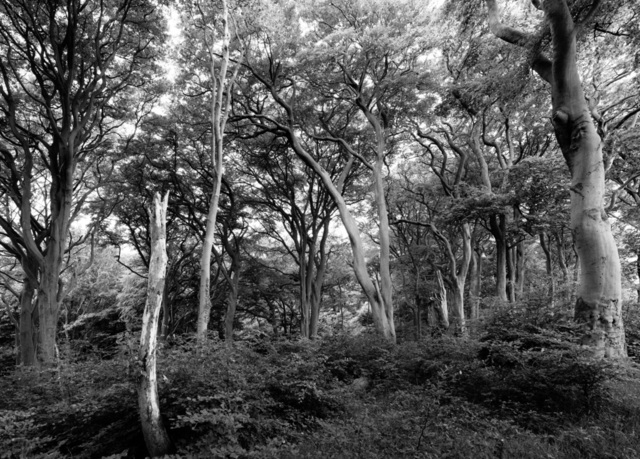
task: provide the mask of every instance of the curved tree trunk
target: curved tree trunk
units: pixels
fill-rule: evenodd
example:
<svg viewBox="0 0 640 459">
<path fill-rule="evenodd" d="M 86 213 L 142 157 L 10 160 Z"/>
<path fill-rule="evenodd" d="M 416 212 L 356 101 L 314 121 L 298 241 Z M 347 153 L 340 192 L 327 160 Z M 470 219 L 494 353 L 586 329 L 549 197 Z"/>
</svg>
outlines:
<svg viewBox="0 0 640 459">
<path fill-rule="evenodd" d="M 141 367 L 138 388 L 138 402 L 142 429 L 147 449 L 151 457 L 158 457 L 172 453 L 172 444 L 160 416 L 159 400 L 157 390 L 156 357 L 158 324 L 163 295 L 167 264 L 166 241 L 166 215 L 168 200 L 168 193 L 161 202 L 158 193 L 154 197 L 154 208 L 150 210 L 150 217 L 151 254 L 150 256 L 146 304 L 144 309 L 139 356 L 139 360 Z"/>
<path fill-rule="evenodd" d="M 576 36 L 580 27 L 573 22 L 566 0 L 546 0 L 534 4 L 543 10 L 551 32 L 552 50 L 551 60 L 539 53 L 533 56 L 532 67 L 551 86 L 552 100 L 552 120 L 557 140 L 571 174 L 571 225 L 580 270 L 575 309 L 575 319 L 582 326 L 583 332 L 581 343 L 591 348 L 595 357 L 626 358 L 626 347 L 621 311 L 622 292 L 621 283 L 621 267 L 617 249 L 604 207 L 605 173 L 601 141 L 592 119 L 591 111 L 585 98 L 577 66 L 577 49 Z M 531 43 L 532 38 L 500 23 L 495 0 L 486 0 L 489 7 L 489 22 L 492 32 L 503 40 L 523 46 Z"/>
</svg>

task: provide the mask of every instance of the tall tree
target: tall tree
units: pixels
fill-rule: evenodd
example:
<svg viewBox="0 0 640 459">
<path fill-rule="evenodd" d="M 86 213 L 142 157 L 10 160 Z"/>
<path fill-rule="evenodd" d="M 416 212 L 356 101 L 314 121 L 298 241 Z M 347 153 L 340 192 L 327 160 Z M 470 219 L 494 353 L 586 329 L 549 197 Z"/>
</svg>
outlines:
<svg viewBox="0 0 640 459">
<path fill-rule="evenodd" d="M 541 36 L 530 35 L 500 23 L 496 0 L 487 0 L 490 29 L 497 37 L 509 43 L 529 48 L 531 53 L 530 67 L 551 86 L 552 120 L 557 140 L 571 174 L 571 227 L 580 264 L 580 276 L 574 317 L 583 327 L 582 344 L 592 347 L 596 356 L 616 358 L 626 357 L 624 329 L 621 314 L 622 298 L 620 262 L 616 245 L 604 207 L 605 173 L 601 140 L 593 121 L 590 108 L 583 90 L 577 63 L 577 36 L 597 11 L 600 1 L 595 0 L 586 14 L 579 22 L 575 22 L 566 0 L 533 0 L 534 6 L 544 12 L 546 22 L 543 34 L 549 29 L 551 37 L 551 58 L 546 57 L 543 52 Z"/>
<path fill-rule="evenodd" d="M 148 451 L 151 457 L 159 457 L 171 453 L 173 446 L 161 417 L 157 387 L 157 377 L 156 364 L 158 323 L 159 319 L 166 276 L 167 259 L 166 242 L 166 222 L 168 199 L 168 193 L 161 199 L 160 195 L 155 193 L 153 203 L 153 207 L 149 209 L 150 221 L 151 244 L 147 290 L 147 297 L 143 315 L 139 355 L 139 360 L 141 365 L 138 388 L 138 402 L 143 434 Z"/>
<path fill-rule="evenodd" d="M 99 1 L 89 0 L 71 0 L 64 2 L 39 2 L 2 0 L 0 4 L 0 110 L 5 121 L 0 129 L 0 158 L 3 165 L 1 187 L 19 211 L 19 218 L 10 221 L 0 215 L 0 224 L 7 235 L 12 255 L 20 259 L 29 282 L 25 283 L 25 298 L 37 292 L 39 352 L 42 363 L 54 361 L 59 304 L 63 291 L 60 274 L 64 255 L 68 248 L 69 227 L 91 190 L 79 194 L 79 183 L 88 170 L 99 161 L 99 155 L 92 155 L 108 137 L 127 110 L 124 101 L 135 95 L 129 89 L 138 88 L 150 79 L 146 72 L 156 50 L 152 42 L 159 36 L 162 23 L 154 3 L 146 0 Z M 47 209 L 41 208 L 38 201 L 42 196 L 47 200 Z M 34 193 L 36 187 L 43 187 L 41 197 Z"/>
<path fill-rule="evenodd" d="M 213 184 L 206 221 L 200 264 L 200 281 L 198 314 L 196 335 L 199 343 L 205 343 L 211 308 L 210 285 L 212 252 L 224 170 L 224 136 L 232 98 L 232 91 L 239 66 L 237 64 L 230 69 L 232 50 L 229 12 L 227 0 L 221 0 L 221 10 L 219 17 L 221 34 L 219 38 L 216 21 L 218 15 L 211 8 L 203 7 L 203 2 L 198 1 L 189 5 L 192 30 L 190 34 L 195 36 L 186 41 L 185 53 L 189 54 L 194 50 L 190 47 L 195 39 L 202 42 L 195 47 L 196 60 L 203 57 L 198 55 L 198 50 L 203 49 L 205 53 L 204 60 L 208 69 L 208 87 L 205 91 L 210 93 L 210 108 L 209 112 L 211 127 L 210 155 L 211 159 L 209 167 L 212 172 Z"/>
</svg>

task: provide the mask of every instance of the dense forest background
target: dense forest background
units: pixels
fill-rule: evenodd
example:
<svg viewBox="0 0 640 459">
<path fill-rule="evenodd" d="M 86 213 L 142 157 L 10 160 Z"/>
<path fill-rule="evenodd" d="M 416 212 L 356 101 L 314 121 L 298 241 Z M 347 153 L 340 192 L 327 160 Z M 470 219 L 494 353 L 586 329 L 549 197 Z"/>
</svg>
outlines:
<svg viewBox="0 0 640 459">
<path fill-rule="evenodd" d="M 0 433 L 1 457 L 228 457 L 639 458 L 640 258 L 640 29 L 640 3 L 629 1 L 226 0 L 212 1 L 100 0 L 0 0 Z M 167 440 L 150 440 L 153 428 Z"/>
</svg>

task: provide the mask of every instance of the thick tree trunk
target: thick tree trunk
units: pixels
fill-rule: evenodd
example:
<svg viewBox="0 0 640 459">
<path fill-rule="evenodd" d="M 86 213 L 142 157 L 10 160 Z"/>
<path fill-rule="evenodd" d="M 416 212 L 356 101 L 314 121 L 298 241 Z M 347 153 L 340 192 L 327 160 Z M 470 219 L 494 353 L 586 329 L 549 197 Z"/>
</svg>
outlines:
<svg viewBox="0 0 640 459">
<path fill-rule="evenodd" d="M 602 143 L 592 119 L 591 111 L 585 98 L 577 66 L 577 49 L 576 36 L 580 27 L 574 24 L 566 0 L 546 0 L 534 3 L 544 10 L 551 34 L 552 59 L 537 53 L 531 61 L 533 70 L 551 85 L 552 99 L 552 120 L 557 140 L 571 174 L 571 227 L 580 269 L 575 310 L 575 319 L 583 328 L 582 343 L 591 348 L 594 356 L 617 358 L 626 357 L 626 347 L 621 312 L 622 291 L 621 284 L 621 268 L 617 249 L 604 207 L 605 171 L 602 153 Z M 524 46 L 531 42 L 531 38 L 522 33 L 500 23 L 495 0 L 486 0 L 489 7 L 489 24 L 493 33 L 508 42 Z"/>
<path fill-rule="evenodd" d="M 549 0 L 544 3 L 545 12 L 550 23 L 553 49 L 552 72 L 552 89 L 553 123 L 557 139 L 571 173 L 571 227 L 580 265 L 580 274 L 575 311 L 575 318 L 583 327 L 584 332 L 581 343 L 592 348 L 595 356 L 618 358 L 627 356 L 621 312 L 622 293 L 621 284 L 621 268 L 617 248 L 604 207 L 605 173 L 602 152 L 602 142 L 596 130 L 583 91 L 577 68 L 576 55 L 576 29 L 566 2 L 562 0 Z"/>
<path fill-rule="evenodd" d="M 38 363 L 36 354 L 37 336 L 35 325 L 37 310 L 34 306 L 33 299 L 35 292 L 35 287 L 28 277 L 25 276 L 20 299 L 19 336 L 19 363 L 26 366 L 34 366 Z"/>
<path fill-rule="evenodd" d="M 453 287 L 451 294 L 451 312 L 452 310 L 451 319 L 451 323 L 454 329 L 454 333 L 464 336 L 468 334 L 464 310 L 464 282 L 461 286 L 457 281 Z"/>
<path fill-rule="evenodd" d="M 147 297 L 143 317 L 140 347 L 139 352 L 139 361 L 141 366 L 138 387 L 138 401 L 142 430 L 149 455 L 154 458 L 172 453 L 172 444 L 161 418 L 157 388 L 156 359 L 158 322 L 162 301 L 166 272 L 167 261 L 166 244 L 166 215 L 168 200 L 167 193 L 162 202 L 158 193 L 154 197 L 154 208 L 150 209 L 150 222 L 151 252 L 149 266 Z"/>
</svg>

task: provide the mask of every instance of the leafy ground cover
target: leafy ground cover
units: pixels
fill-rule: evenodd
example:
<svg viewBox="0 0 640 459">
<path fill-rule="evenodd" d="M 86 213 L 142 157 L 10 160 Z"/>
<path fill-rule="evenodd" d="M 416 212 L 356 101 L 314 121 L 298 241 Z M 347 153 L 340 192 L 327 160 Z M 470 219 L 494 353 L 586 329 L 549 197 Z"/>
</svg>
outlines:
<svg viewBox="0 0 640 459">
<path fill-rule="evenodd" d="M 167 342 L 162 349 L 159 370 L 162 409 L 179 453 L 173 457 L 280 458 L 640 458 L 640 401 L 640 372 L 633 361 L 621 366 L 589 360 L 574 343 L 572 323 L 551 313 L 532 316 L 510 310 L 494 316 L 474 339 L 460 339 L 446 336 L 390 345 L 367 333 L 359 336 L 339 335 L 314 342 L 256 339 L 240 342 L 231 350 L 216 342 L 197 353 L 190 341 Z M 138 425 L 135 390 L 136 364 L 123 353 L 109 360 L 69 358 L 53 370 L 19 369 L 1 375 L 0 410 L 0 457 L 59 458 L 144 457 L 145 449 Z"/>
</svg>

